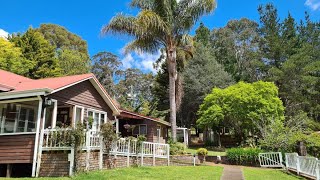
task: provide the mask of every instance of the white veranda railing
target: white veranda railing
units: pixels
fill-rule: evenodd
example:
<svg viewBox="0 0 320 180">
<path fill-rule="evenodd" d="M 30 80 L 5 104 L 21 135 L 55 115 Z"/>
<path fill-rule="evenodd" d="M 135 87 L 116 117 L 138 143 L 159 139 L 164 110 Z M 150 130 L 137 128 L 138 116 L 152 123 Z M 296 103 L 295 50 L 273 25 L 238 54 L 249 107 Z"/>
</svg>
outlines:
<svg viewBox="0 0 320 180">
<path fill-rule="evenodd" d="M 155 158 L 167 158 L 169 165 L 170 148 L 168 144 L 157 143 L 147 142 L 140 142 L 139 145 L 137 140 L 133 140 L 121 138 L 112 144 L 111 154 L 115 155 L 126 156 L 129 158 L 131 156 L 137 156 L 141 157 L 141 165 L 143 165 L 143 157 L 153 157 L 153 165 L 155 162 Z M 67 129 L 62 129 L 56 128 L 58 129 L 47 129 L 43 130 L 43 140 L 42 151 L 59 150 L 69 150 L 73 149 L 73 144 L 72 133 L 71 129 L 65 128 Z M 88 130 L 83 132 L 85 135 L 85 141 L 83 145 L 83 150 L 89 151 L 94 150 L 100 150 L 100 153 L 104 153 L 104 145 L 99 131 L 92 130 Z M 89 158 L 89 154 L 87 158 Z"/>
<path fill-rule="evenodd" d="M 43 150 L 66 150 L 71 149 L 72 146 L 71 141 L 72 143 L 71 134 L 71 129 L 45 129 L 43 132 Z"/>
<path fill-rule="evenodd" d="M 270 152 L 266 153 L 259 153 L 259 162 L 261 167 L 283 167 L 283 163 L 282 156 L 281 152 Z"/>
<path fill-rule="evenodd" d="M 118 141 L 114 142 L 112 146 L 111 153 L 117 155 L 128 155 L 133 156 L 137 155 L 137 140 L 133 140 L 122 138 L 121 137 Z"/>
<path fill-rule="evenodd" d="M 71 149 L 73 141 L 72 136 L 72 132 L 70 128 L 59 128 L 55 129 L 44 129 L 43 132 L 43 150 L 62 150 Z M 101 148 L 100 147 L 100 132 L 98 131 L 93 130 L 89 130 L 83 132 L 85 136 L 85 141 L 83 145 L 84 148 L 97 149 Z"/>
<path fill-rule="evenodd" d="M 95 130 L 88 130 L 86 133 L 85 143 L 85 147 L 89 147 L 91 149 L 99 149 L 100 147 L 101 142 L 100 137 L 100 132 Z"/>
</svg>

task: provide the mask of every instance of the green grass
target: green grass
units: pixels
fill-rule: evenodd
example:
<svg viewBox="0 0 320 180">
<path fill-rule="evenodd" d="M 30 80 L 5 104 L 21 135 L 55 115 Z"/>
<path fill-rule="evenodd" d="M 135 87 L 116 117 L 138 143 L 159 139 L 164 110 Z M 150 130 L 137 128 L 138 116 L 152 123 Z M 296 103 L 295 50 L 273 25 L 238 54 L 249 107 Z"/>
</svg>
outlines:
<svg viewBox="0 0 320 180">
<path fill-rule="evenodd" d="M 170 167 L 150 167 L 128 168 L 116 169 L 112 170 L 96 171 L 80 174 L 72 178 L 37 178 L 40 180 L 86 180 L 90 179 L 97 180 L 103 180 L 107 179 L 114 180 L 160 180 L 164 179 L 169 180 L 190 180 L 188 179 L 197 180 L 205 180 L 210 179 L 215 180 L 219 180 L 222 174 L 223 169 L 222 167 L 202 166 L 195 166 L 197 167 L 189 166 L 172 166 Z M 21 180 L 36 180 L 29 178 L 24 178 Z M 6 180 L 1 178 L 0 178 L 0 180 Z"/>
<path fill-rule="evenodd" d="M 284 180 L 295 180 L 304 179 L 302 178 L 291 174 L 287 174 L 286 171 L 278 169 L 268 169 L 250 168 L 243 168 L 243 173 L 246 180 L 275 180 L 279 179 Z"/>
<path fill-rule="evenodd" d="M 221 152 L 208 150 L 208 155 L 211 156 L 226 156 L 226 152 Z M 196 154 L 196 152 L 198 148 L 187 148 L 186 151 L 187 153 Z"/>
<path fill-rule="evenodd" d="M 215 166 L 172 166 L 168 167 L 162 166 L 164 167 L 150 167 L 128 168 L 116 169 L 110 170 L 96 171 L 85 173 L 80 174 L 72 178 L 64 177 L 66 178 L 26 178 L 14 179 L 17 180 L 88 180 L 86 179 L 103 180 L 107 179 L 114 180 L 151 180 L 160 180 L 164 179 L 169 180 L 205 180 L 210 179 L 215 180 L 219 180 L 221 176 L 223 171 L 223 167 Z M 299 177 L 289 174 L 282 170 L 268 169 L 262 169 L 256 168 L 244 167 L 243 170 L 244 176 L 246 180 L 275 180 L 279 179 L 284 180 L 298 180 L 303 178 Z M 9 180 L 4 178 L 0 178 L 0 180 Z"/>
<path fill-rule="evenodd" d="M 126 168 L 107 171 L 100 172 L 98 171 L 87 174 L 82 174 L 74 178 L 78 180 L 97 179 L 102 179 L 125 180 L 135 180 L 139 179 L 146 180 L 152 179 L 153 180 L 158 180 L 162 179 L 171 180 L 181 179 L 179 180 L 188 179 L 220 179 L 223 169 L 222 167 L 198 166 L 200 167 L 177 167 L 174 166 L 170 167 L 153 167 L 131 168 Z"/>
</svg>

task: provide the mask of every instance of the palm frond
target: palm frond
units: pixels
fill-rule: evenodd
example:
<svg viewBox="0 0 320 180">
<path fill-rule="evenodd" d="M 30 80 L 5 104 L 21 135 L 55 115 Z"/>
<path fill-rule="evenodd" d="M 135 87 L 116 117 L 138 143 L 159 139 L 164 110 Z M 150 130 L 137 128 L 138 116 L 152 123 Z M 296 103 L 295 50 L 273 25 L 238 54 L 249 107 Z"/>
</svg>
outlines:
<svg viewBox="0 0 320 180">
<path fill-rule="evenodd" d="M 160 49 L 161 45 L 157 40 L 153 39 L 135 39 L 135 40 L 127 44 L 124 49 L 124 53 L 127 54 L 133 51 L 139 53 L 145 52 L 146 53 L 155 53 Z"/>
<path fill-rule="evenodd" d="M 154 12 L 150 10 L 142 10 L 138 15 L 137 19 L 137 23 L 140 27 L 141 28 L 145 28 L 145 32 L 149 32 L 152 31 L 155 33 L 167 34 L 168 28 L 167 24 L 166 24 L 160 16 Z"/>
<path fill-rule="evenodd" d="M 201 16 L 211 13 L 216 7 L 216 0 L 182 0 L 178 3 L 177 10 L 175 11 L 180 12 L 177 14 L 176 21 L 177 25 L 175 26 L 180 28 L 183 27 L 181 30 L 187 31 L 188 30 L 198 21 Z"/>
<path fill-rule="evenodd" d="M 134 36 L 138 33 L 139 29 L 139 28 L 136 24 L 136 22 L 137 18 L 133 16 L 125 15 L 121 13 L 113 17 L 108 24 L 103 27 L 101 31 L 101 34 L 104 35 L 108 33 L 119 34 L 124 34 Z"/>
<path fill-rule="evenodd" d="M 156 0 L 132 0 L 130 4 L 131 7 L 138 8 L 144 10 L 152 10 L 154 7 L 154 1 Z"/>
<path fill-rule="evenodd" d="M 188 34 L 185 34 L 181 35 L 178 39 L 178 43 L 177 45 L 178 49 L 183 51 L 187 53 L 189 56 L 193 57 L 194 45 L 193 37 Z"/>
</svg>

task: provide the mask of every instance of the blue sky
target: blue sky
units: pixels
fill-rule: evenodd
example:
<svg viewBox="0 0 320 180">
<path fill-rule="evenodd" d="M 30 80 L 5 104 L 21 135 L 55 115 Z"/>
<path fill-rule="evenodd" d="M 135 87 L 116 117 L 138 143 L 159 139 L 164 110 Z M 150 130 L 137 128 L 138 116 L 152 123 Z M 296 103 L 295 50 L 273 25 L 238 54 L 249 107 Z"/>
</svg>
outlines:
<svg viewBox="0 0 320 180">
<path fill-rule="evenodd" d="M 61 25 L 65 27 L 70 31 L 79 35 L 88 42 L 89 52 L 91 56 L 100 51 L 109 51 L 119 55 L 123 63 L 124 68 L 134 67 L 139 68 L 146 72 L 152 71 L 152 63 L 157 59 L 158 54 L 153 55 L 147 54 L 130 54 L 126 56 L 121 54 L 121 50 L 130 39 L 122 37 L 115 37 L 110 35 L 102 38 L 99 33 L 102 26 L 108 23 L 111 18 L 119 12 L 123 12 L 127 14 L 133 14 L 137 13 L 128 6 L 129 0 L 92 0 L 88 1 L 64 0 L 47 1 L 33 0 L 11 0 L 9 1 L 1 1 L 0 4 L 1 9 L 0 16 L 0 34 L 6 32 L 12 33 L 15 32 L 24 32 L 29 26 L 36 27 L 43 23 L 52 23 Z M 244 1 L 236 0 L 218 0 L 218 6 L 214 13 L 201 19 L 210 29 L 224 26 L 230 20 L 245 17 L 255 20 L 258 22 L 259 18 L 257 10 L 258 5 L 271 2 L 277 7 L 280 18 L 284 18 L 289 12 L 297 19 L 303 19 L 305 11 L 308 11 L 312 20 L 320 21 L 320 0 L 248 0 Z M 191 34 L 195 33 L 193 28 Z"/>
</svg>

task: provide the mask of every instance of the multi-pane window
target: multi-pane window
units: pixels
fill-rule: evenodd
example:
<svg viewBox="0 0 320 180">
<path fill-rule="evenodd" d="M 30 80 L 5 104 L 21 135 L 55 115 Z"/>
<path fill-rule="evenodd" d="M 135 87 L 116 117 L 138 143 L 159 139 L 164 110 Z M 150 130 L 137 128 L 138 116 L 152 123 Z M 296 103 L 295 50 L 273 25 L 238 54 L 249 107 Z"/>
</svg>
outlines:
<svg viewBox="0 0 320 180">
<path fill-rule="evenodd" d="M 100 126 L 105 123 L 107 122 L 107 114 L 104 112 L 97 111 L 93 110 L 88 110 L 88 116 L 90 119 L 91 117 L 93 121 L 92 124 L 92 130 L 98 130 L 96 131 L 100 130 Z"/>
<path fill-rule="evenodd" d="M 11 103 L 0 104 L 0 134 L 13 133 L 35 132 L 36 128 L 36 121 L 37 111 L 38 101 L 29 101 L 31 102 Z"/>
<path fill-rule="evenodd" d="M 147 125 L 143 124 L 139 124 L 137 125 L 136 125 L 133 131 L 133 135 L 147 135 Z"/>
</svg>

